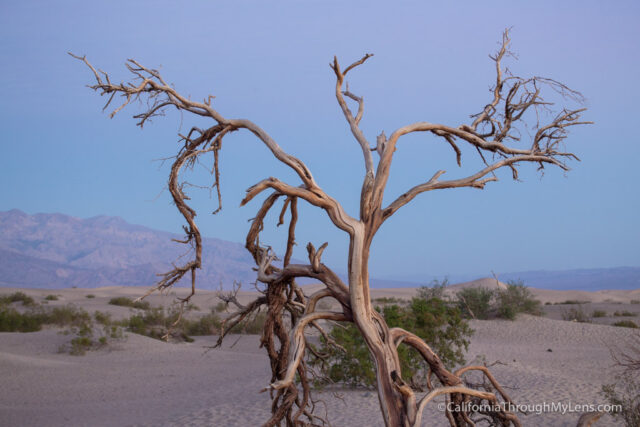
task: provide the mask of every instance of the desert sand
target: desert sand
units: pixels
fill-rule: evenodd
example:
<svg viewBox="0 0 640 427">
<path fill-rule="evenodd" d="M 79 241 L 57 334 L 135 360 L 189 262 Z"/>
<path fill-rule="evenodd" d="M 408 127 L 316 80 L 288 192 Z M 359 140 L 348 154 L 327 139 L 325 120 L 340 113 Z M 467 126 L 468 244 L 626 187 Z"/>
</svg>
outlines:
<svg viewBox="0 0 640 427">
<path fill-rule="evenodd" d="M 193 343 L 169 344 L 134 334 L 127 334 L 125 339 L 79 357 L 57 352 L 58 348 L 70 338 L 52 328 L 32 333 L 0 333 L 0 426 L 258 426 L 268 418 L 270 401 L 267 393 L 260 393 L 269 380 L 268 360 L 264 351 L 258 348 L 258 336 L 229 336 L 221 349 L 209 349 L 217 337 L 197 337 Z M 515 321 L 495 320 L 470 322 L 475 331 L 466 357 L 468 362 L 501 362 L 490 369 L 518 404 L 529 405 L 560 403 L 575 405 L 605 403 L 598 393 L 603 384 L 612 382 L 613 365 L 608 346 L 623 343 L 635 332 L 631 329 L 591 323 L 581 323 L 559 320 L 557 305 L 546 305 L 550 318 L 521 315 Z M 316 394 L 326 405 L 333 426 L 382 426 L 376 392 L 360 389 L 331 389 Z M 46 290 L 0 288 L 0 294 L 22 290 L 41 303 L 46 295 L 54 294 L 60 297 L 48 305 L 76 304 L 91 312 L 97 310 L 109 312 L 116 318 L 130 316 L 130 308 L 109 305 L 108 300 L 115 296 L 137 297 L 143 294 L 146 289 L 129 287 Z M 640 290 L 587 292 L 575 291 L 552 291 L 531 289 L 539 300 L 551 303 L 569 300 L 590 301 L 594 305 L 640 311 L 640 304 L 628 304 L 633 299 L 640 300 Z M 519 415 L 524 426 L 575 426 L 580 414 L 546 411 L 540 414 Z M 373 297 L 409 298 L 417 293 L 415 288 L 373 289 Z M 447 426 L 446 420 L 434 401 L 425 413 L 423 426 Z M 205 312 L 218 301 L 213 291 L 199 291 L 192 301 Z M 175 295 L 153 295 L 148 298 L 152 305 L 170 304 Z M 456 286 L 501 286 L 493 280 L 484 279 Z M 596 426 L 616 426 L 614 419 L 605 415 Z M 241 298 L 246 301 L 256 294 L 252 292 L 241 292 Z M 320 414 L 324 413 L 323 403 L 319 405 Z M 95 298 L 87 299 L 86 294 L 94 294 Z M 183 289 L 177 289 L 179 295 L 187 292 Z"/>
</svg>

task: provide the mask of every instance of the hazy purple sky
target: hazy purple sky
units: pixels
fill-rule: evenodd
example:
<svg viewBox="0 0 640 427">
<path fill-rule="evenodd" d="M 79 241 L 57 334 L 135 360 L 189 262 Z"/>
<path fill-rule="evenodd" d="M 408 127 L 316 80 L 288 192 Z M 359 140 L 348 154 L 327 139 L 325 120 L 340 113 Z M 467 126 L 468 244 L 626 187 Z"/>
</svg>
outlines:
<svg viewBox="0 0 640 427">
<path fill-rule="evenodd" d="M 435 275 L 640 265 L 639 190 L 640 141 L 637 132 L 640 65 L 640 4 L 636 1 L 441 2 L 439 7 L 430 2 L 312 1 L 200 1 L 20 1 L 0 3 L 1 89 L 0 210 L 19 208 L 29 213 L 59 212 L 79 217 L 107 214 L 158 229 L 179 232 L 182 221 L 163 189 L 169 168 L 153 161 L 177 153 L 177 132 L 200 122 L 171 112 L 141 131 L 130 117 L 141 109 L 133 104 L 112 120 L 100 111 L 104 100 L 83 86 L 91 82 L 91 73 L 65 53 L 85 54 L 98 67 L 111 73 L 115 81 L 127 77 L 122 62 L 131 57 L 159 70 L 180 91 L 197 99 L 215 94 L 214 106 L 225 116 L 250 118 L 270 133 L 284 149 L 305 161 L 322 187 L 355 215 L 363 170 L 359 146 L 353 141 L 333 95 L 334 75 L 327 65 L 335 53 L 346 64 L 371 51 L 376 56 L 349 76 L 350 89 L 365 97 L 366 107 L 362 127 L 371 141 L 383 129 L 389 134 L 397 127 L 417 121 L 439 122 L 454 126 L 465 123 L 488 102 L 494 71 L 487 54 L 494 52 L 503 29 L 512 26 L 512 47 L 520 58 L 507 64 L 515 74 L 547 76 L 561 81 L 585 94 L 589 110 L 584 117 L 597 124 L 573 130 L 566 147 L 581 158 L 567 175 L 549 168 L 542 180 L 533 167 L 521 167 L 521 182 L 513 182 L 508 171 L 484 190 L 447 190 L 424 194 L 387 222 L 374 241 L 370 270 L 375 277 L 414 278 Z M 192 192 L 203 234 L 241 242 L 260 201 L 238 209 L 246 188 L 268 175 L 298 183 L 249 133 L 238 133 L 226 138 L 221 159 L 224 211 L 215 217 L 207 214 L 216 207 L 206 191 Z M 451 179 L 480 166 L 472 152 L 465 153 L 461 171 L 444 143 L 423 135 L 409 138 L 399 145 L 387 194 L 387 201 L 444 167 Z M 297 258 L 303 258 L 306 241 L 330 243 L 323 260 L 340 272 L 346 269 L 346 237 L 320 213 L 306 208 L 301 211 Z M 265 233 L 265 241 L 279 248 L 285 229 Z M 210 178 L 200 172 L 194 179 L 204 185 Z"/>
</svg>

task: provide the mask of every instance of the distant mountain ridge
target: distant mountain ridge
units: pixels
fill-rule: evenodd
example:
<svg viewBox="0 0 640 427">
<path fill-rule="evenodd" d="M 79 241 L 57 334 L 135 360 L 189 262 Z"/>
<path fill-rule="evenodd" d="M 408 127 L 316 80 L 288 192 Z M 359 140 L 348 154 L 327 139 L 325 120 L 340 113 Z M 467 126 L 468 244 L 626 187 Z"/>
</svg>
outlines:
<svg viewBox="0 0 640 427">
<path fill-rule="evenodd" d="M 40 214 L 30 215 L 15 209 L 7 212 L 0 212 L 0 285 L 34 287 L 38 288 L 93 287 L 120 285 L 151 285 L 157 281 L 157 274 L 171 269 L 171 264 L 186 252 L 186 247 L 170 240 L 181 236 L 130 224 L 118 217 L 99 216 L 87 219 L 80 219 L 60 214 Z M 255 281 L 254 262 L 242 244 L 211 238 L 203 238 L 203 268 L 198 274 L 199 287 L 210 289 L 217 288 L 221 282 L 229 284 L 236 280 L 246 283 Z"/>
<path fill-rule="evenodd" d="M 38 214 L 30 215 L 15 209 L 7 212 L 0 212 L 0 286 L 47 288 L 119 286 L 150 286 L 157 281 L 157 274 L 169 270 L 172 263 L 186 252 L 185 246 L 172 242 L 171 238 L 182 237 L 174 234 L 128 223 L 119 217 L 101 216 L 85 219 L 81 219 L 61 214 Z M 526 285 L 534 288 L 564 290 L 574 289 L 590 291 L 606 289 L 640 289 L 640 267 L 620 267 L 556 271 L 531 271 L 499 274 L 500 281 L 523 280 Z M 235 279 L 247 285 L 255 281 L 254 262 L 242 244 L 214 238 L 203 238 L 203 269 L 198 272 L 198 286 L 203 289 L 217 289 L 221 282 L 228 287 Z M 426 275 L 424 280 L 390 280 L 371 278 L 371 286 L 375 288 L 414 287 L 428 284 L 431 278 Z M 457 282 L 470 281 L 484 276 L 452 277 Z"/>
</svg>

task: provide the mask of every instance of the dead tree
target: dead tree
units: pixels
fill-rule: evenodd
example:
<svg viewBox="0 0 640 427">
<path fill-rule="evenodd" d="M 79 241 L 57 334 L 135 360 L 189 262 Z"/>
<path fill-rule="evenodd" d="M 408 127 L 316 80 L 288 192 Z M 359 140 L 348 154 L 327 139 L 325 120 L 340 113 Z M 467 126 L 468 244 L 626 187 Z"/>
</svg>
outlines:
<svg viewBox="0 0 640 427">
<path fill-rule="evenodd" d="M 141 127 L 151 118 L 171 107 L 213 120 L 214 125 L 206 129 L 194 127 L 185 135 L 180 135 L 180 148 L 171 168 L 168 187 L 176 206 L 187 222 L 183 243 L 193 245 L 195 254 L 192 260 L 164 274 L 153 290 L 165 290 L 189 273 L 194 294 L 196 270 L 201 267 L 202 238 L 194 220 L 196 213 L 187 203 L 179 173 L 209 152 L 213 154 L 214 185 L 220 203 L 218 155 L 225 137 L 234 131 L 247 130 L 269 149 L 274 157 L 294 171 L 300 182 L 291 184 L 270 176 L 247 189 L 242 206 L 264 192 L 269 192 L 252 222 L 245 244 L 257 264 L 258 281 L 265 285 L 263 294 L 253 302 L 242 307 L 227 320 L 227 330 L 265 305 L 268 312 L 262 339 L 271 361 L 272 377 L 268 389 L 273 396 L 272 416 L 265 426 L 314 424 L 324 421 L 314 413 L 304 356 L 306 351 L 313 351 L 305 337 L 305 328 L 314 327 L 324 333 L 317 321 L 326 320 L 353 322 L 361 333 L 375 366 L 378 393 L 383 419 L 387 426 L 420 426 L 424 406 L 441 394 L 457 406 L 473 397 L 489 403 L 512 401 L 484 366 L 470 366 L 454 372 L 448 370 L 427 343 L 409 331 L 390 327 L 371 304 L 368 263 L 371 243 L 379 228 L 397 211 L 422 193 L 436 190 L 467 187 L 481 189 L 497 178 L 494 171 L 509 167 L 515 180 L 521 163 L 535 163 L 540 170 L 553 165 L 567 172 L 566 159 L 578 159 L 574 154 L 564 151 L 563 144 L 571 126 L 591 123 L 580 120 L 585 108 L 552 110 L 552 103 L 542 98 L 542 89 L 554 91 L 566 100 L 581 102 L 583 96 L 555 80 L 537 77 L 523 78 L 511 74 L 502 66 L 503 59 L 509 55 L 509 35 L 505 30 L 500 49 L 491 58 L 495 64 L 496 76 L 489 103 L 467 123 L 455 126 L 425 122 L 412 123 L 395 130 L 387 137 L 383 131 L 372 144 L 359 126 L 364 112 L 364 99 L 344 87 L 347 74 L 368 61 L 370 53 L 343 69 L 335 57 L 330 65 L 336 78 L 335 96 L 355 140 L 361 146 L 364 168 L 358 216 L 349 215 L 338 202 L 323 190 L 305 163 L 284 151 L 268 133 L 250 120 L 227 118 L 212 106 L 212 96 L 201 102 L 190 100 L 166 82 L 157 70 L 146 68 L 131 58 L 125 63 L 133 78 L 130 82 L 114 84 L 105 72 L 96 69 L 83 57 L 79 57 L 92 71 L 96 81 L 90 88 L 109 97 L 105 109 L 118 94 L 123 101 L 110 115 L 115 115 L 132 101 L 145 100 L 147 108 L 135 117 Z M 477 152 L 480 165 L 476 173 L 466 176 L 443 180 L 445 170 L 436 170 L 429 179 L 410 188 L 388 205 L 383 206 L 383 198 L 395 153 L 403 136 L 419 132 L 433 135 L 450 146 L 460 166 L 463 144 Z M 303 201 L 323 210 L 335 226 L 346 233 L 349 239 L 348 284 L 344 282 L 320 260 L 327 243 L 317 248 L 308 243 L 308 264 L 290 264 L 295 235 L 298 201 Z M 418 351 L 441 386 L 433 388 L 420 399 L 403 379 L 397 349 L 402 343 Z M 271 248 L 262 246 L 259 239 L 265 217 L 279 199 L 285 200 L 280 212 L 280 224 L 290 211 L 289 236 L 282 267 L 274 266 L 275 255 Z M 464 385 L 462 374 L 471 371 L 481 372 L 493 384 L 495 392 L 475 390 Z M 324 284 L 325 288 L 306 298 L 294 281 L 300 277 L 312 278 Z M 469 415 L 464 410 L 445 412 L 452 426 L 472 425 Z M 323 311 L 315 308 L 321 298 L 334 298 L 339 304 L 339 311 Z M 497 412 L 502 424 L 520 425 L 516 415 L 506 410 Z M 532 136 L 523 141 L 524 126 Z M 350 102 L 357 107 L 354 114 Z"/>
</svg>

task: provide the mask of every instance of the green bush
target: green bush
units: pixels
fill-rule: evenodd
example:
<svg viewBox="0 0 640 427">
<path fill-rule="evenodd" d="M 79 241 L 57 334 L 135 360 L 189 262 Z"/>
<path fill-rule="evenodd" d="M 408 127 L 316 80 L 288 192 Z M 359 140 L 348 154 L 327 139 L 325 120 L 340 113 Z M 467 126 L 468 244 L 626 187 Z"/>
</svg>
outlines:
<svg viewBox="0 0 640 427">
<path fill-rule="evenodd" d="M 35 302 L 33 298 L 29 296 L 22 292 L 16 292 L 12 294 L 0 296 L 0 305 L 7 305 L 16 302 L 21 302 L 25 306 L 35 306 Z"/>
<path fill-rule="evenodd" d="M 374 302 L 381 304 L 397 304 L 402 302 L 403 301 L 395 297 L 381 297 L 375 299 Z"/>
<path fill-rule="evenodd" d="M 210 319 L 205 320 L 201 323 L 200 321 L 191 321 L 184 318 L 177 322 L 180 317 L 180 310 L 176 307 L 165 309 L 161 307 L 154 307 L 141 313 L 135 314 L 121 323 L 128 331 L 155 339 L 164 340 L 170 337 L 175 340 L 191 342 L 194 340 L 188 336 L 187 329 L 200 333 L 204 332 Z"/>
<path fill-rule="evenodd" d="M 85 296 L 87 299 L 91 299 L 95 298 L 95 295 L 94 294 L 88 294 Z"/>
<path fill-rule="evenodd" d="M 457 292 L 456 295 L 458 306 L 465 317 L 480 319 L 485 320 L 493 316 L 494 312 L 494 292 L 487 288 L 466 288 Z"/>
<path fill-rule="evenodd" d="M 501 318 L 510 320 L 514 320 L 517 314 L 524 313 L 539 315 L 542 313 L 541 302 L 535 299 L 529 289 L 520 281 L 516 282 L 510 281 L 505 289 L 497 289 L 493 290 L 486 288 L 466 288 L 461 290 L 456 293 L 457 305 L 465 317 L 484 320 L 494 318 Z"/>
<path fill-rule="evenodd" d="M 186 335 L 199 336 L 219 334 L 220 332 L 221 321 L 219 317 L 215 312 L 213 308 L 210 313 L 195 320 L 184 320 L 183 328 Z"/>
<path fill-rule="evenodd" d="M 189 311 L 200 311 L 200 307 L 192 303 L 190 303 L 186 306 L 186 310 Z"/>
<path fill-rule="evenodd" d="M 217 312 L 222 312 L 226 310 L 227 309 L 227 305 L 225 302 L 221 301 L 220 302 L 219 301 L 213 309 L 212 307 L 212 311 Z"/>
<path fill-rule="evenodd" d="M 123 338 L 123 333 L 121 328 L 117 324 L 106 323 L 103 328 L 97 340 L 93 339 L 96 331 L 89 319 L 89 322 L 84 324 L 79 327 L 72 327 L 69 332 L 76 335 L 68 344 L 62 345 L 59 349 L 60 352 L 68 352 L 69 354 L 78 356 L 86 354 L 87 351 L 97 349 L 108 344 L 110 340 L 119 340 Z"/>
<path fill-rule="evenodd" d="M 594 318 L 598 318 L 607 317 L 607 312 L 602 310 L 594 310 L 592 313 L 592 317 Z"/>
<path fill-rule="evenodd" d="M 614 326 L 632 328 L 638 328 L 638 326 L 635 322 L 628 320 L 622 320 L 624 321 L 620 321 L 616 322 L 613 324 Z"/>
<path fill-rule="evenodd" d="M 411 331 L 426 341 L 433 350 L 438 354 L 445 365 L 452 366 L 464 363 L 464 355 L 469 343 L 468 338 L 473 332 L 457 307 L 437 298 L 428 299 L 420 298 L 413 298 L 408 306 L 388 305 L 379 310 L 390 328 L 399 327 Z M 374 387 L 376 379 L 374 369 L 367 347 L 358 329 L 352 323 L 342 327 L 334 327 L 329 334 L 332 339 L 346 350 L 346 352 L 327 344 L 326 340 L 322 339 L 320 352 L 327 354 L 327 363 L 322 363 L 318 360 L 309 360 L 312 364 L 317 365 L 330 380 L 352 386 Z M 402 345 L 398 349 L 403 378 L 413 387 L 419 390 L 423 389 L 425 385 L 426 366 L 421 356 L 412 348 Z"/>
<path fill-rule="evenodd" d="M 422 299 L 429 300 L 435 298 L 442 300 L 446 300 L 446 294 L 445 292 L 449 283 L 448 278 L 445 278 L 441 281 L 435 279 L 431 282 L 431 286 L 421 286 L 418 290 L 417 297 Z"/>
<path fill-rule="evenodd" d="M 22 314 L 12 307 L 0 305 L 0 332 L 35 332 L 41 330 L 43 325 L 54 325 L 60 327 L 69 327 L 63 334 L 74 334 L 75 336 L 70 342 L 59 347 L 60 352 L 67 352 L 73 355 L 82 355 L 88 350 L 107 344 L 109 339 L 122 339 L 122 331 L 117 325 L 112 324 L 109 316 L 97 311 L 94 316 L 96 320 L 103 325 L 103 333 L 97 342 L 93 340 L 95 330 L 91 317 L 88 312 L 73 305 L 68 305 L 52 308 L 33 305 Z"/>
<path fill-rule="evenodd" d="M 178 320 L 179 312 L 175 310 L 171 310 L 167 312 L 161 307 L 156 307 L 142 313 L 132 315 L 129 319 L 125 320 L 123 324 L 130 332 L 151 337 L 151 338 L 160 339 L 165 335 L 171 326 Z"/>
<path fill-rule="evenodd" d="M 104 325 L 108 325 L 112 323 L 111 316 L 111 315 L 112 314 L 99 311 L 95 311 L 97 312 L 94 312 L 94 318 L 97 323 Z"/>
<path fill-rule="evenodd" d="M 112 305 L 128 307 L 137 308 L 135 309 L 149 310 L 150 306 L 149 302 L 145 301 L 135 301 L 127 297 L 115 297 L 110 299 L 108 303 Z"/>
<path fill-rule="evenodd" d="M 56 301 L 58 300 L 58 296 L 51 294 L 49 295 L 47 295 L 44 299 L 47 301 Z"/>
<path fill-rule="evenodd" d="M 562 312 L 562 316 L 563 320 L 572 321 L 582 323 L 590 323 L 591 321 L 590 317 L 586 313 L 582 308 L 582 305 L 577 308 L 573 308 L 566 310 Z"/>
<path fill-rule="evenodd" d="M 634 299 L 633 298 L 630 302 L 630 304 L 640 304 L 640 300 Z"/>
<path fill-rule="evenodd" d="M 230 333 L 241 334 L 248 334 L 252 335 L 261 334 L 264 328 L 264 324 L 266 319 L 266 313 L 262 312 L 258 312 L 249 318 L 245 319 L 233 328 L 231 329 Z"/>
<path fill-rule="evenodd" d="M 531 291 L 521 282 L 508 282 L 507 289 L 496 291 L 496 309 L 498 317 L 513 320 L 518 313 L 524 313 L 538 315 L 542 314 L 540 301 L 533 298 Z"/>
<path fill-rule="evenodd" d="M 41 330 L 42 326 L 45 322 L 45 316 L 41 313 L 36 313 L 30 312 L 24 313 L 20 313 L 13 308 L 4 306 L 0 306 L 0 332 L 35 332 Z"/>
<path fill-rule="evenodd" d="M 614 312 L 614 316 L 617 317 L 636 317 L 637 315 L 636 313 L 630 312 L 626 310 L 622 310 L 624 311 L 618 311 Z"/>
<path fill-rule="evenodd" d="M 339 326 L 334 327 L 330 333 L 330 337 L 337 343 L 344 348 L 344 352 L 331 346 L 327 346 L 326 340 L 322 339 L 321 344 L 323 346 L 321 352 L 327 355 L 326 360 L 328 363 L 320 365 L 321 370 L 331 381 L 345 384 L 345 385 L 354 387 L 358 386 L 371 387 L 375 384 L 376 380 L 373 364 L 370 358 L 368 350 L 357 328 L 352 324 L 348 324 L 343 327 Z M 310 363 L 316 365 L 321 362 L 318 360 L 310 360 Z"/>
<path fill-rule="evenodd" d="M 70 343 L 70 347 L 69 352 L 72 355 L 85 355 L 86 351 L 92 348 L 95 344 L 91 338 L 87 336 L 79 336 L 72 339 Z"/>
<path fill-rule="evenodd" d="M 69 326 L 82 328 L 91 323 L 91 316 L 84 310 L 73 305 L 69 304 L 61 307 L 55 307 L 46 312 L 46 324 L 53 324 L 59 326 Z"/>
<path fill-rule="evenodd" d="M 566 300 L 562 302 L 554 303 L 557 305 L 580 305 L 589 303 L 589 301 L 571 300 Z"/>
</svg>

